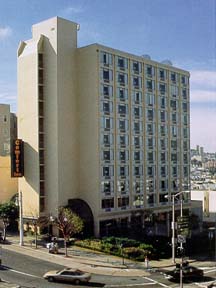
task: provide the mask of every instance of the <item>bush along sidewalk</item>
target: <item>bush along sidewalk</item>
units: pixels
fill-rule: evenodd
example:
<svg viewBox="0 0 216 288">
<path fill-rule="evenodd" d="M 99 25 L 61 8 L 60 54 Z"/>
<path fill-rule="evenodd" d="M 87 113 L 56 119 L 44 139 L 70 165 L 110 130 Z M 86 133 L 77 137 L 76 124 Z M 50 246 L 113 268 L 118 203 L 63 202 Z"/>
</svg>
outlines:
<svg viewBox="0 0 216 288">
<path fill-rule="evenodd" d="M 102 239 L 93 239 L 77 240 L 75 241 L 75 245 L 85 248 L 91 249 L 97 251 L 121 257 L 124 256 L 124 257 L 132 260 L 141 261 L 145 261 L 145 258 L 148 257 L 148 259 L 153 259 L 158 258 L 154 255 L 156 255 L 154 247 L 150 244 L 142 243 L 138 241 L 132 239 L 124 238 L 108 237 L 106 237 Z"/>
</svg>

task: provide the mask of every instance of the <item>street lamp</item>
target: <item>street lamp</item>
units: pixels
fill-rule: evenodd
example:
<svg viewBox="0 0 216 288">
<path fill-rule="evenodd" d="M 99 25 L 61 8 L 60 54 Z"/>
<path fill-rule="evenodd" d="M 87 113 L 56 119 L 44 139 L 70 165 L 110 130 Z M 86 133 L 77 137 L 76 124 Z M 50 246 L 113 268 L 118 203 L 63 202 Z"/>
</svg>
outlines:
<svg viewBox="0 0 216 288">
<path fill-rule="evenodd" d="M 183 201 L 182 194 L 184 193 L 188 193 L 191 191 L 181 191 L 179 192 L 171 195 L 172 197 L 172 262 L 175 263 L 175 228 L 176 224 L 175 219 L 175 199 L 177 196 L 181 196 L 180 199 L 180 216 L 182 220 L 183 214 Z M 182 254 L 182 258 L 180 266 L 180 288 L 184 287 L 183 286 L 183 243 L 181 240 L 180 245 L 180 250 Z"/>
</svg>

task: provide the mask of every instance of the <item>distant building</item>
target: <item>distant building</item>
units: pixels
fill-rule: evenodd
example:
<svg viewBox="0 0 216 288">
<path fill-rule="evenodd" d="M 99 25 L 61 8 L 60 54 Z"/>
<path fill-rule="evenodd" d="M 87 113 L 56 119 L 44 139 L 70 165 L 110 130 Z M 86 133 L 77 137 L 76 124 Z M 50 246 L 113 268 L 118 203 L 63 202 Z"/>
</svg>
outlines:
<svg viewBox="0 0 216 288">
<path fill-rule="evenodd" d="M 207 226 L 209 226 L 214 225 L 214 224 L 216 220 L 216 190 L 191 190 L 191 200 L 202 201 L 203 215 L 203 222 L 207 224 Z"/>
<path fill-rule="evenodd" d="M 15 139 L 17 135 L 17 120 L 16 115 L 10 112 L 10 105 L 4 104 L 0 104 L 0 156 L 6 156 L 10 155 L 10 147 L 11 139 Z"/>
<path fill-rule="evenodd" d="M 153 61 L 145 57 L 138 56 L 97 44 L 77 48 L 77 24 L 57 17 L 32 26 L 32 39 L 20 43 L 18 50 L 18 102 L 19 136 L 25 143 L 25 176 L 19 180 L 19 188 L 23 193 L 23 207 L 24 217 L 55 214 L 58 207 L 62 205 L 68 205 L 85 217 L 89 227 L 93 227 L 95 235 L 103 235 L 113 231 L 120 231 L 125 228 L 138 226 L 152 233 L 166 235 L 170 233 L 171 209 L 171 196 L 190 187 L 190 134 L 189 91 L 189 73 L 173 66 Z M 184 208 L 190 208 L 190 195 L 184 194 Z M 179 210 L 180 206 L 178 201 L 175 208 Z"/>
<path fill-rule="evenodd" d="M 10 152 L 10 148 L 11 140 L 17 138 L 17 119 L 15 114 L 10 112 L 10 105 L 4 104 L 0 104 L 0 203 L 5 202 L 10 200 L 12 196 L 18 192 L 18 183 L 17 179 L 11 179 L 11 167 Z"/>
</svg>

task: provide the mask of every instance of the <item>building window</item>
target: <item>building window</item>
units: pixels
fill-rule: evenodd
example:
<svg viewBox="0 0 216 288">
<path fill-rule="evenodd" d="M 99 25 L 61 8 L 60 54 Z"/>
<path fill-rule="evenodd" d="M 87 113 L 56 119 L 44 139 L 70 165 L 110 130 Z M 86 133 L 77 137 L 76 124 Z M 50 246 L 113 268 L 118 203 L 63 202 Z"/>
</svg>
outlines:
<svg viewBox="0 0 216 288">
<path fill-rule="evenodd" d="M 141 111 L 142 108 L 138 106 L 136 106 L 133 108 L 134 112 L 133 114 L 135 118 L 140 118 L 142 115 L 142 109 Z"/>
<path fill-rule="evenodd" d="M 172 110 L 176 111 L 177 109 L 177 101 L 175 100 L 170 100 L 170 106 Z"/>
<path fill-rule="evenodd" d="M 142 87 L 142 78 L 137 76 L 132 76 L 132 80 L 133 86 L 135 89 L 141 89 Z"/>
<path fill-rule="evenodd" d="M 166 98 L 164 96 L 160 96 L 160 108 L 165 109 L 166 107 Z"/>
<path fill-rule="evenodd" d="M 171 82 L 176 83 L 177 81 L 177 74 L 174 72 L 170 72 L 170 78 Z"/>
<path fill-rule="evenodd" d="M 103 166 L 102 169 L 102 176 L 105 177 L 109 177 L 113 176 L 113 166 Z"/>
<path fill-rule="evenodd" d="M 102 134 L 101 138 L 102 144 L 106 145 L 104 146 L 109 146 L 113 144 L 113 135 L 111 134 Z"/>
<path fill-rule="evenodd" d="M 107 199 L 102 199 L 102 209 L 109 209 L 114 208 L 114 198 L 111 198 Z"/>
<path fill-rule="evenodd" d="M 177 122 L 177 113 L 171 113 L 171 120 L 173 124 L 176 124 Z"/>
<path fill-rule="evenodd" d="M 117 75 L 117 80 L 120 85 L 127 85 L 128 83 L 128 78 L 127 74 L 118 72 Z"/>
<path fill-rule="evenodd" d="M 103 160 L 106 162 L 110 162 L 111 158 L 111 151 L 110 150 L 107 150 L 103 151 Z"/>
<path fill-rule="evenodd" d="M 181 90 L 181 94 L 182 98 L 186 100 L 188 95 L 187 96 L 188 92 L 187 94 L 187 89 L 186 88 L 182 88 Z"/>
<path fill-rule="evenodd" d="M 103 81 L 105 82 L 109 82 L 113 80 L 113 74 L 112 70 L 106 69 L 102 69 L 102 75 L 101 73 Z"/>
<path fill-rule="evenodd" d="M 186 102 L 183 102 L 182 105 L 183 112 L 187 112 L 188 110 L 188 106 Z"/>
<path fill-rule="evenodd" d="M 101 85 L 101 92 L 103 97 L 106 98 L 111 98 L 113 95 L 113 87 L 108 85 Z"/>
<path fill-rule="evenodd" d="M 120 57 L 118 55 L 117 60 L 117 66 L 121 69 L 123 70 L 128 68 L 128 60 L 126 58 Z"/>
<path fill-rule="evenodd" d="M 143 195 L 137 195 L 135 196 L 134 197 L 133 206 L 139 208 L 142 206 L 143 206 L 144 202 L 143 199 Z"/>
<path fill-rule="evenodd" d="M 172 150 L 177 150 L 177 140 L 171 140 L 171 146 Z"/>
<path fill-rule="evenodd" d="M 119 119 L 118 122 L 118 127 L 121 132 L 126 132 L 128 129 L 128 120 L 123 119 Z"/>
<path fill-rule="evenodd" d="M 122 115 L 123 116 L 125 116 L 128 112 L 128 106 L 123 104 L 119 104 L 118 107 L 118 113 Z"/>
<path fill-rule="evenodd" d="M 118 158 L 121 162 L 125 162 L 129 160 L 129 152 L 125 150 L 120 151 L 118 152 L 119 156 Z"/>
<path fill-rule="evenodd" d="M 154 206 L 154 200 L 155 196 L 152 194 L 148 195 L 147 196 L 147 202 L 149 206 Z"/>
<path fill-rule="evenodd" d="M 122 147 L 128 146 L 129 142 L 129 140 L 128 135 L 118 135 L 118 144 Z"/>
<path fill-rule="evenodd" d="M 166 122 L 166 112 L 163 110 L 161 110 L 160 113 L 160 121 L 162 122 Z"/>
<path fill-rule="evenodd" d="M 117 88 L 117 96 L 120 101 L 126 101 L 128 98 L 128 90 L 123 88 Z"/>
<path fill-rule="evenodd" d="M 109 181 L 105 181 L 101 183 L 102 191 L 103 193 L 107 194 L 111 194 L 113 191 L 113 182 Z"/>
<path fill-rule="evenodd" d="M 160 171 L 160 173 L 161 177 L 165 177 L 167 172 L 166 170 L 166 166 L 161 166 Z"/>
<path fill-rule="evenodd" d="M 148 152 L 147 155 L 147 160 L 149 163 L 153 163 L 154 161 L 154 152 L 150 151 L 152 152 Z"/>
<path fill-rule="evenodd" d="M 142 122 L 136 122 L 132 123 L 134 124 L 134 129 L 133 129 L 135 133 L 141 133 L 142 129 Z"/>
<path fill-rule="evenodd" d="M 160 149 L 162 150 L 166 150 L 167 146 L 167 142 L 166 139 L 162 138 L 161 140 L 160 138 Z"/>
<path fill-rule="evenodd" d="M 108 66 L 113 64 L 113 56 L 111 54 L 101 51 L 100 56 L 100 62 L 105 65 Z"/>
<path fill-rule="evenodd" d="M 118 207 L 125 207 L 129 205 L 129 197 L 118 197 Z"/>
<path fill-rule="evenodd" d="M 149 121 L 153 121 L 154 119 L 154 110 L 152 109 L 147 109 L 147 120 Z"/>
<path fill-rule="evenodd" d="M 143 174 L 143 169 L 142 165 L 138 165 L 140 166 L 134 166 L 133 169 L 134 173 L 132 174 L 137 177 L 144 175 Z"/>
<path fill-rule="evenodd" d="M 133 61 L 132 64 L 132 72 L 136 74 L 140 74 L 138 73 L 142 72 L 142 67 L 141 63 L 137 62 L 138 61 Z"/>
<path fill-rule="evenodd" d="M 171 160 L 173 163 L 177 163 L 178 157 L 177 158 L 177 153 L 171 153 Z"/>
<path fill-rule="evenodd" d="M 142 137 L 138 136 L 133 136 L 133 145 L 137 148 L 141 147 L 142 145 Z"/>
<path fill-rule="evenodd" d="M 165 81 L 166 79 L 166 71 L 163 69 L 159 69 L 158 74 L 159 80 L 161 81 Z"/>
<path fill-rule="evenodd" d="M 178 129 L 177 131 L 177 126 L 171 126 L 171 136 L 173 137 L 177 137 L 177 133 Z"/>
<path fill-rule="evenodd" d="M 154 90 L 154 81 L 153 80 L 147 79 L 146 82 L 146 89 L 150 92 Z"/>
<path fill-rule="evenodd" d="M 177 167 L 178 166 L 172 166 L 172 176 L 175 177 L 177 176 L 177 170 L 178 172 Z"/>
<path fill-rule="evenodd" d="M 179 92 L 178 91 L 178 87 L 173 85 L 170 85 L 170 93 L 172 97 L 177 97 Z"/>
<path fill-rule="evenodd" d="M 155 102 L 155 95 L 150 93 L 146 93 L 146 104 L 149 106 L 154 106 Z"/>
<path fill-rule="evenodd" d="M 133 91 L 133 99 L 136 104 L 140 104 L 142 101 L 142 93 L 140 92 Z"/>
<path fill-rule="evenodd" d="M 154 130 L 154 124 L 150 123 L 148 123 L 147 126 L 147 134 L 150 135 L 154 135 L 154 132 L 155 128 Z"/>
<path fill-rule="evenodd" d="M 128 176 L 128 170 L 129 172 L 128 167 L 129 166 L 119 166 L 118 169 L 118 176 L 124 177 Z"/>
<path fill-rule="evenodd" d="M 145 70 L 146 76 L 152 78 L 150 77 L 154 77 L 155 72 L 155 68 L 153 66 L 149 65 L 145 65 Z"/>
<path fill-rule="evenodd" d="M 118 181 L 117 184 L 118 189 L 117 187 L 118 191 L 118 192 L 122 193 L 122 194 L 127 192 L 128 190 L 128 185 L 129 187 L 128 181 Z"/>
<path fill-rule="evenodd" d="M 183 85 L 187 85 L 187 77 L 183 75 L 181 77 L 181 84 Z"/>
<path fill-rule="evenodd" d="M 136 162 L 140 162 L 142 160 L 142 156 L 141 151 L 134 151 L 134 161 Z"/>
<path fill-rule="evenodd" d="M 165 137 L 167 134 L 167 126 L 161 125 L 159 126 L 160 130 L 160 135 L 161 137 Z"/>
<path fill-rule="evenodd" d="M 159 83 L 158 86 L 159 93 L 164 95 L 166 93 L 167 89 L 167 87 L 165 83 Z"/>
</svg>

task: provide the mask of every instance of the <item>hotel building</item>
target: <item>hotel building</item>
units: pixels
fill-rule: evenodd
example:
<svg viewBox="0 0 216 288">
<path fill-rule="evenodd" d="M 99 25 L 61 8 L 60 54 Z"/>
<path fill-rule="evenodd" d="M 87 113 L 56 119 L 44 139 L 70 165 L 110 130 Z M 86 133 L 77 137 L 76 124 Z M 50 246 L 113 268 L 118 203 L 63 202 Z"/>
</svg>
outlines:
<svg viewBox="0 0 216 288">
<path fill-rule="evenodd" d="M 153 61 L 148 57 L 138 56 L 97 44 L 78 48 L 77 43 L 78 24 L 56 17 L 32 26 L 32 39 L 20 43 L 18 50 L 18 137 L 25 142 L 25 176 L 19 179 L 19 188 L 23 195 L 23 207 L 24 217 L 55 214 L 58 206 L 68 205 L 87 220 L 87 226 L 92 227 L 95 235 L 103 235 L 136 224 L 143 228 L 149 227 L 151 234 L 170 234 L 171 195 L 184 190 L 188 190 L 190 178 L 190 153 L 189 76 L 188 72 L 172 66 L 170 62 L 161 63 Z M 189 194 L 184 194 L 184 208 L 190 208 Z M 180 209 L 178 200 L 175 209 Z"/>
</svg>

